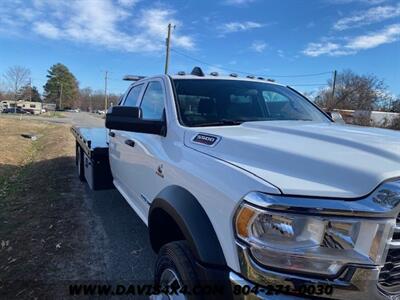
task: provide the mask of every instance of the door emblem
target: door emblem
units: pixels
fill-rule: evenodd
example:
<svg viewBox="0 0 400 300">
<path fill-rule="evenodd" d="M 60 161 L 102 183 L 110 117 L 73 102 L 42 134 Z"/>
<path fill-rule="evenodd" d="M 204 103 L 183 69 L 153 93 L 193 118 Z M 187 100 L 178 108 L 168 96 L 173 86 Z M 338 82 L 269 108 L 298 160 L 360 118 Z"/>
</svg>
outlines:
<svg viewBox="0 0 400 300">
<path fill-rule="evenodd" d="M 164 178 L 163 169 L 163 165 L 161 165 L 163 164 L 159 165 L 157 169 L 156 174 L 162 178 Z"/>
<path fill-rule="evenodd" d="M 207 134 L 200 133 L 193 137 L 192 142 L 198 144 L 211 147 L 215 146 L 220 140 L 221 138 L 218 136 Z"/>
</svg>

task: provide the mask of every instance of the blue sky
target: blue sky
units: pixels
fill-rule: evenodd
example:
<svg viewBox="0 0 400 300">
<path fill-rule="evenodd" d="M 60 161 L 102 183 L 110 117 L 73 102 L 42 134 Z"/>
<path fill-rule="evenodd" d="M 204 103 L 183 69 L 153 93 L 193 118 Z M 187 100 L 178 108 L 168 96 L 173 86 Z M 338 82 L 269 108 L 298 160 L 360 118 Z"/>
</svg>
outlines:
<svg viewBox="0 0 400 300">
<path fill-rule="evenodd" d="M 186 0 L 164 1 L 123 0 L 2 0 L 0 8 L 0 74 L 13 65 L 22 65 L 31 69 L 33 84 L 41 89 L 46 80 L 46 71 L 53 63 L 61 62 L 68 66 L 80 82 L 80 87 L 104 88 L 104 70 L 110 71 L 109 87 L 112 92 L 122 93 L 128 84 L 120 80 L 124 74 L 153 75 L 163 73 L 166 28 L 169 21 L 175 25 L 173 32 L 170 73 L 175 73 L 181 70 L 188 71 L 195 65 L 201 65 L 206 72 L 216 71 L 227 74 L 231 70 L 274 78 L 280 82 L 293 85 L 301 91 L 314 91 L 323 87 L 333 70 L 351 69 L 360 74 L 374 74 L 385 81 L 393 94 L 400 95 L 400 2 L 392 0 L 281 0 L 277 1 L 247 0 Z M 321 74 L 314 76 L 293 77 L 293 75 Z"/>
</svg>

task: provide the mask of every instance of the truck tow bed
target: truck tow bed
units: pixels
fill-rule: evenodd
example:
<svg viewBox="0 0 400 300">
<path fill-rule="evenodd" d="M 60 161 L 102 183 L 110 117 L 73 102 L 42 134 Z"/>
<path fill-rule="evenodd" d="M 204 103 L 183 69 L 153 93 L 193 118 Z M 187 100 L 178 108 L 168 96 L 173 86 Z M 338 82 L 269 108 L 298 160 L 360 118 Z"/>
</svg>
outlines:
<svg viewBox="0 0 400 300">
<path fill-rule="evenodd" d="M 77 156 L 76 161 L 78 165 L 82 161 L 83 166 L 82 170 L 85 178 L 91 189 L 96 190 L 110 189 L 114 188 L 112 175 L 109 163 L 108 140 L 107 129 L 103 127 L 95 128 L 74 127 L 70 129 L 76 140 Z"/>
</svg>

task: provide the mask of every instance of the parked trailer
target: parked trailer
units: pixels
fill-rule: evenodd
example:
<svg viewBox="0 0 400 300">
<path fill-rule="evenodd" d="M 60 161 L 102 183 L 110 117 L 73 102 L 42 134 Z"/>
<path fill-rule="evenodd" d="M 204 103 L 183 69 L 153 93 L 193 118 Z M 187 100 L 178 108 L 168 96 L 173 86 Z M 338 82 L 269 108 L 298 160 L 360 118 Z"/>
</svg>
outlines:
<svg viewBox="0 0 400 300">
<path fill-rule="evenodd" d="M 91 189 L 98 190 L 110 189 L 114 188 L 112 176 L 109 161 L 107 130 L 106 128 L 95 128 L 73 127 L 72 126 L 71 131 L 76 140 L 76 162 L 79 178 L 83 181 L 87 181 Z"/>
</svg>

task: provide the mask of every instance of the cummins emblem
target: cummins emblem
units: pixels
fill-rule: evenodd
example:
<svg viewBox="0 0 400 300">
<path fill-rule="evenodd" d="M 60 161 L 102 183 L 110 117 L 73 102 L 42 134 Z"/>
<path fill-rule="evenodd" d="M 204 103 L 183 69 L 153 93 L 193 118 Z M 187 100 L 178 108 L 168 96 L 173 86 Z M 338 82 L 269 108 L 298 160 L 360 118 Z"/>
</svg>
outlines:
<svg viewBox="0 0 400 300">
<path fill-rule="evenodd" d="M 195 143 L 204 145 L 209 146 L 214 146 L 219 142 L 220 138 L 221 137 L 205 134 L 200 133 L 198 134 L 191 140 Z"/>
</svg>

